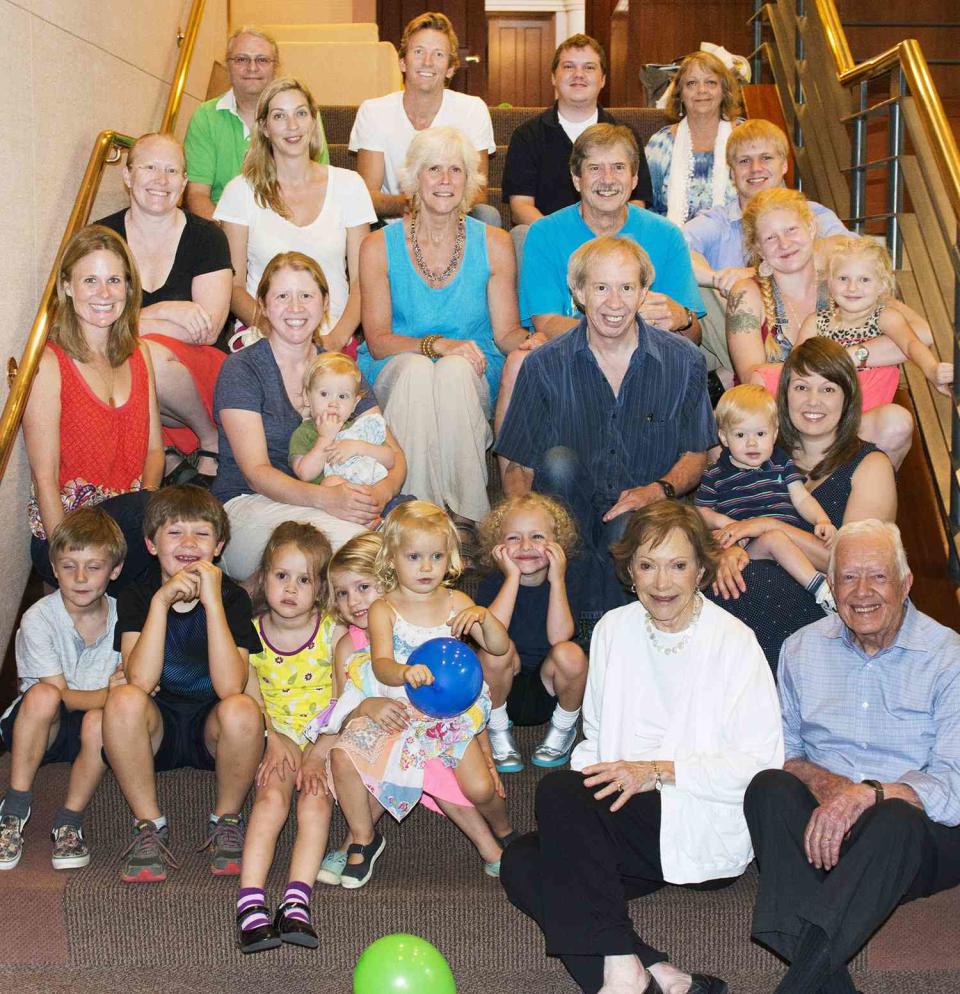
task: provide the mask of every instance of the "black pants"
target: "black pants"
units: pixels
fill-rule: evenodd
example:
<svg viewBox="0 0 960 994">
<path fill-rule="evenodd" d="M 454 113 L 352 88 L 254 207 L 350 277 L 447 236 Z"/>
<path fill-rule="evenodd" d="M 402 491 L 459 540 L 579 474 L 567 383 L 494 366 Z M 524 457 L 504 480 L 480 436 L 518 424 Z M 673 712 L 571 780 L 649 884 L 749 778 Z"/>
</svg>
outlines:
<svg viewBox="0 0 960 994">
<path fill-rule="evenodd" d="M 753 936 L 791 962 L 796 941 L 805 924 L 810 923 L 824 930 L 830 942 L 831 966 L 834 971 L 847 963 L 898 905 L 960 884 L 960 830 L 933 822 L 922 810 L 901 800 L 888 800 L 868 809 L 857 821 L 842 844 L 839 863 L 829 872 L 815 868 L 804 855 L 803 834 L 818 801 L 801 781 L 784 770 L 767 770 L 757 775 L 746 792 L 744 808 L 760 872 L 760 884 L 753 919 Z"/>
<path fill-rule="evenodd" d="M 661 798 L 655 790 L 634 796 L 616 814 L 609 811 L 613 798 L 596 801 L 591 790 L 584 787 L 582 774 L 572 771 L 559 771 L 546 775 L 538 785 L 536 797 L 538 832 L 527 834 L 507 848 L 502 858 L 500 879 L 512 904 L 535 920 L 545 935 L 547 955 L 557 955 L 585 994 L 594 994 L 603 986 L 603 956 L 636 954 L 645 967 L 668 960 L 667 955 L 651 947 L 638 936 L 628 913 L 628 900 L 653 893 L 664 885 L 659 849 Z M 695 885 L 702 889 L 717 889 L 734 881 L 724 880 Z"/>
</svg>

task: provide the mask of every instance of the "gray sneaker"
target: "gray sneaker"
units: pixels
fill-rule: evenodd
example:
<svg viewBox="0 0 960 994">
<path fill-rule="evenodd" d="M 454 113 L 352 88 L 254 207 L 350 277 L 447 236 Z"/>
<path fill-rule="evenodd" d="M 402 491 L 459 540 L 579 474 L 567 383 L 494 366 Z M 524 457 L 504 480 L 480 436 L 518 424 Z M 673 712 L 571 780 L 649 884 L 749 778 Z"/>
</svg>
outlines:
<svg viewBox="0 0 960 994">
<path fill-rule="evenodd" d="M 562 766 L 568 763 L 577 732 L 576 724 L 568 729 L 557 729 L 551 721 L 543 740 L 533 753 L 531 760 L 534 765 L 543 768 L 550 768 Z"/>
<path fill-rule="evenodd" d="M 0 809 L 0 871 L 14 869 L 18 864 L 21 858 L 23 849 L 23 830 L 30 817 L 30 810 L 23 819 L 13 815 L 4 815 Z"/>
<path fill-rule="evenodd" d="M 496 730 L 488 728 L 488 734 L 495 766 L 499 773 L 517 773 L 523 770 L 524 766 L 519 750 L 514 740 L 510 726 L 503 730 Z"/>
<path fill-rule="evenodd" d="M 90 862 L 91 857 L 89 849 L 84 840 L 82 830 L 71 825 L 63 825 L 51 832 L 53 841 L 52 865 L 55 870 L 60 870 L 80 868 L 87 866 Z"/>
</svg>

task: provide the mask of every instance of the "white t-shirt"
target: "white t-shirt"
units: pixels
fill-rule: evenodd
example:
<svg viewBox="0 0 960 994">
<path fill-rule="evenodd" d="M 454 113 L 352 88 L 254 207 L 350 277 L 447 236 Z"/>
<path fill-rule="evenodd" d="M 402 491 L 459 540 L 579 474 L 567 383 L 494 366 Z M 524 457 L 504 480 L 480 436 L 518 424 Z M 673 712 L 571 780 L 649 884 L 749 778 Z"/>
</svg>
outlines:
<svg viewBox="0 0 960 994">
<path fill-rule="evenodd" d="M 354 152 L 364 150 L 383 152 L 385 163 L 384 178 L 380 192 L 392 195 L 400 194 L 400 174 L 410 143 L 417 132 L 403 108 L 403 91 L 397 91 L 381 97 L 365 100 L 359 107 L 349 140 L 349 149 Z M 463 131 L 476 149 L 494 154 L 496 147 L 489 110 L 481 98 L 445 89 L 440 107 L 430 126 L 453 126 Z"/>
<path fill-rule="evenodd" d="M 316 260 L 324 272 L 330 290 L 329 317 L 323 330 L 333 327 L 345 309 L 349 292 L 346 258 L 347 229 L 358 225 L 375 223 L 376 217 L 369 193 L 359 173 L 329 165 L 326 195 L 321 209 L 315 220 L 302 227 L 257 204 L 252 188 L 242 175 L 227 183 L 214 214 L 215 220 L 246 226 L 248 230 L 246 290 L 254 296 L 264 268 L 277 253 L 299 251 Z"/>
<path fill-rule="evenodd" d="M 592 116 L 582 121 L 571 121 L 567 119 L 558 111 L 558 121 L 572 143 L 574 143 L 586 129 L 598 123 L 599 117 L 599 113 L 596 109 Z"/>
</svg>

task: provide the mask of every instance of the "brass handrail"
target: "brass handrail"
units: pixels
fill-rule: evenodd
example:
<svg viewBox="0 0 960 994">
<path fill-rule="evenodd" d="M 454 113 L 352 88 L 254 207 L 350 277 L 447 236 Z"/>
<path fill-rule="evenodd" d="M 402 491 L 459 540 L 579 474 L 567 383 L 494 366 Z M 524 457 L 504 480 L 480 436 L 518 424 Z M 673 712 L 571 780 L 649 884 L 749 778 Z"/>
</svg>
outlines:
<svg viewBox="0 0 960 994">
<path fill-rule="evenodd" d="M 98 192 L 106 164 L 119 161 L 123 149 L 129 149 L 135 139 L 108 129 L 97 136 L 72 209 L 18 366 L 12 358 L 8 365 L 9 392 L 0 417 L 0 480 L 5 473 L 37 369 L 46 343 L 56 290 L 59 257 L 70 238 L 87 223 Z M 160 128 L 164 132 L 171 132 L 174 128 L 206 0 L 193 0 L 186 29 L 178 37 L 180 52 Z"/>
<path fill-rule="evenodd" d="M 846 86 L 869 80 L 899 66 L 911 91 L 915 97 L 918 111 L 934 150 L 948 196 L 955 211 L 960 217 L 960 152 L 919 42 L 914 39 L 908 39 L 860 64 L 854 63 L 834 0 L 813 0 L 825 32 L 826 41 L 835 61 L 839 82 Z"/>
</svg>

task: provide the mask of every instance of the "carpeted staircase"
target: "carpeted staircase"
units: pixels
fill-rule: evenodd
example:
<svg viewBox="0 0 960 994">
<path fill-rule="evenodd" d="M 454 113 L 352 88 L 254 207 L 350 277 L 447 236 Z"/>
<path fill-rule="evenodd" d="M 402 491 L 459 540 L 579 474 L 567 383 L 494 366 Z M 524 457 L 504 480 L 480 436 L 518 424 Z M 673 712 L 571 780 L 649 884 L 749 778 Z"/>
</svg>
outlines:
<svg viewBox="0 0 960 994">
<path fill-rule="evenodd" d="M 108 775 L 89 809 L 85 829 L 95 857 L 87 869 L 57 874 L 49 864 L 48 826 L 66 786 L 67 766 L 41 769 L 23 860 L 16 870 L 0 875 L 0 990 L 28 994 L 44 992 L 143 994 L 256 994 L 349 994 L 352 967 L 365 945 L 388 932 L 411 932 L 433 941 L 450 961 L 461 994 L 573 994 L 575 989 L 558 963 L 546 959 L 538 930 L 508 903 L 496 881 L 485 876 L 473 847 L 446 821 L 418 807 L 399 827 L 386 815 L 382 823 L 388 846 L 369 885 L 358 892 L 318 885 L 312 906 L 322 948 L 313 952 L 288 947 L 244 958 L 234 947 L 233 920 L 236 880 L 212 878 L 203 855 L 195 853 L 213 797 L 213 775 L 185 770 L 160 776 L 161 803 L 171 820 L 171 847 L 182 864 L 163 885 L 127 885 L 118 880 L 119 855 L 129 839 L 131 821 L 113 777 Z M 752 869 L 736 885 L 719 892 L 699 893 L 673 887 L 633 903 L 632 912 L 643 934 L 680 964 L 726 977 L 736 994 L 759 994 L 773 990 L 782 969 L 775 958 L 749 940 L 749 920 L 756 880 Z M 955 994 L 960 988 L 960 949 L 956 941 L 960 909 L 960 890 L 901 908 L 854 963 L 856 986 L 866 994 L 906 994 L 920 988 L 930 994 Z M 533 828 L 533 793 L 541 772 L 532 767 L 506 780 L 511 818 L 519 831 Z M 292 825 L 281 836 L 279 856 L 266 890 L 274 907 L 283 887 L 292 837 Z M 539 729 L 520 729 L 518 738 L 526 755 L 536 743 Z M 0 788 L 8 783 L 9 755 L 0 760 Z M 332 832 L 338 841 L 343 828 L 338 814 Z"/>
</svg>

